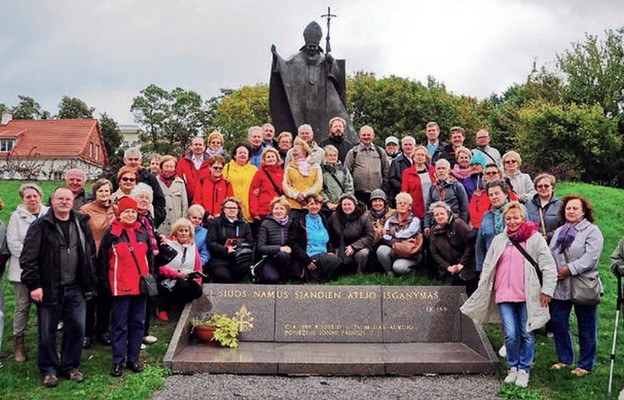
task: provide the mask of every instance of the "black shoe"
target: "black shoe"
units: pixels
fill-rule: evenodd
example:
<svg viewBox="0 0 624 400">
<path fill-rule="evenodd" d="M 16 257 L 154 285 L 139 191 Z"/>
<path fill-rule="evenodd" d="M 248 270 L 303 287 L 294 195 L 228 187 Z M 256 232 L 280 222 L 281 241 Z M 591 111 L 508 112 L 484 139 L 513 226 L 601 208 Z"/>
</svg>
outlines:
<svg viewBox="0 0 624 400">
<path fill-rule="evenodd" d="M 111 345 L 111 341 L 109 336 L 107 334 L 103 334 L 101 335 L 97 335 L 96 338 L 101 344 L 105 346 L 109 346 Z"/>
<path fill-rule="evenodd" d="M 139 373 L 143 371 L 143 367 L 137 362 L 129 362 L 129 360 L 126 364 L 127 369 L 128 369 L 135 373 Z"/>
<path fill-rule="evenodd" d="M 92 343 L 92 339 L 89 337 L 85 337 L 83 340 L 83 348 L 88 348 L 90 347 Z"/>
<path fill-rule="evenodd" d="M 119 377 L 122 376 L 122 364 L 113 364 L 113 366 L 111 370 L 111 376 L 115 377 Z"/>
</svg>

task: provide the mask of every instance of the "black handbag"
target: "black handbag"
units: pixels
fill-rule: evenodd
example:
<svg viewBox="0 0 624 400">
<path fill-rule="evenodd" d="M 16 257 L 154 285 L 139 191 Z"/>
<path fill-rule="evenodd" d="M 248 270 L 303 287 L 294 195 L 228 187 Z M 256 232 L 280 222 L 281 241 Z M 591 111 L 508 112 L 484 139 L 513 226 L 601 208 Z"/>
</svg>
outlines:
<svg viewBox="0 0 624 400">
<path fill-rule="evenodd" d="M 155 257 L 154 261 L 157 268 L 158 267 L 168 264 L 177 256 L 178 252 L 173 247 L 166 243 L 162 244 L 158 241 L 158 249 L 159 253 Z"/>
<path fill-rule="evenodd" d="M 149 297 L 157 297 L 158 293 L 157 283 L 155 278 L 152 274 L 142 275 L 140 269 L 139 264 L 134 251 L 133 247 L 128 243 L 129 250 L 135 263 L 140 279 L 139 283 L 139 287 L 140 293 L 147 295 Z"/>
</svg>

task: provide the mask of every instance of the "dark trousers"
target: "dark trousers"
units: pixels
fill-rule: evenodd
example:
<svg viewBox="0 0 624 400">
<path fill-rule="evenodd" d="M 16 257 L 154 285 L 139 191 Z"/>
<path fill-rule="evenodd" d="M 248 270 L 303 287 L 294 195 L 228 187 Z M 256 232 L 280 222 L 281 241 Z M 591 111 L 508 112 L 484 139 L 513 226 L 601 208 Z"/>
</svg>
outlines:
<svg viewBox="0 0 624 400">
<path fill-rule="evenodd" d="M 66 374 L 77 370 L 80 364 L 85 327 L 86 302 L 81 288 L 77 285 L 60 286 L 57 304 L 50 306 L 37 303 L 38 329 L 38 363 L 40 371 L 45 375 L 61 373 Z M 64 327 L 61 348 L 61 359 L 58 358 L 56 347 L 57 326 L 60 320 L 64 321 Z"/>
<path fill-rule="evenodd" d="M 276 284 L 282 281 L 287 281 L 290 277 L 289 268 L 291 265 L 291 255 L 281 251 L 272 256 L 269 256 L 262 269 L 263 283 L 270 284 Z"/>
<path fill-rule="evenodd" d="M 176 282 L 171 291 L 165 288 L 161 285 L 158 286 L 159 294 L 162 299 L 162 304 L 166 306 L 173 304 L 185 304 L 198 298 L 202 295 L 202 288 L 195 280 L 189 279 L 186 280 L 182 279 L 176 279 Z"/>
<path fill-rule="evenodd" d="M 556 350 L 559 362 L 566 364 L 574 364 L 574 348 L 570 331 L 569 321 L 572 308 L 574 308 L 577 320 L 580 352 L 579 359 L 577 364 L 579 368 L 591 371 L 594 369 L 597 349 L 597 331 L 598 327 L 597 318 L 597 306 L 582 305 L 574 304 L 570 301 L 559 300 L 553 299 L 550 304 L 550 308 L 554 329 L 554 335 Z"/>
<path fill-rule="evenodd" d="M 208 265 L 209 272 L 213 282 L 216 283 L 232 283 L 241 282 L 250 272 L 251 263 L 237 264 L 233 257 L 227 256 L 227 258 L 220 258 L 212 257 Z"/>
<path fill-rule="evenodd" d="M 147 300 L 145 295 L 129 295 L 127 296 L 114 296 L 112 299 L 112 323 L 111 336 L 113 360 L 113 364 L 120 364 L 127 358 L 127 362 L 138 362 L 141 344 L 143 339 Z"/>
<path fill-rule="evenodd" d="M 109 291 L 100 290 L 97 297 L 90 299 L 86 304 L 86 318 L 85 337 L 91 338 L 95 335 L 100 336 L 108 332 L 110 324 L 111 304 L 111 296 Z"/>
<path fill-rule="evenodd" d="M 316 270 L 308 270 L 308 276 L 311 281 L 322 283 L 328 281 L 333 278 L 338 271 L 342 264 L 342 262 L 335 254 L 329 253 L 320 253 L 311 257 L 316 266 Z"/>
</svg>

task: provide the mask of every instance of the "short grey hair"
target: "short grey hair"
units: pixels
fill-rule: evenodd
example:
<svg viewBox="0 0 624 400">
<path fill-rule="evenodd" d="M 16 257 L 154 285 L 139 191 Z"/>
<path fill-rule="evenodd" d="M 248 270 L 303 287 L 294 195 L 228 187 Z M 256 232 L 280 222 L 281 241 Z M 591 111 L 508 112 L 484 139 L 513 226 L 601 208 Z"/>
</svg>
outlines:
<svg viewBox="0 0 624 400">
<path fill-rule="evenodd" d="M 68 170 L 67 170 L 64 175 L 64 179 L 66 180 L 70 174 L 71 173 L 76 172 L 82 175 L 84 181 L 85 180 L 86 182 L 86 174 L 83 169 L 73 168 Z"/>
<path fill-rule="evenodd" d="M 443 164 L 445 165 L 449 168 L 450 168 L 450 164 L 448 160 L 443 158 L 441 158 L 436 161 L 435 166 L 436 168 L 439 164 Z"/>
<path fill-rule="evenodd" d="M 313 135 L 314 133 L 312 126 L 308 124 L 304 124 L 300 126 L 299 126 L 298 130 L 298 134 L 305 130 L 309 130 Z"/>
<path fill-rule="evenodd" d="M 374 129 L 369 125 L 365 125 L 361 127 L 359 131 L 360 135 L 364 130 L 369 130 L 375 135 Z"/>
<path fill-rule="evenodd" d="M 25 183 L 20 186 L 19 191 L 20 198 L 24 199 L 23 198 L 26 190 L 30 190 L 30 189 L 34 190 L 39 194 L 42 199 L 44 195 L 42 190 L 37 184 L 33 183 Z"/>
<path fill-rule="evenodd" d="M 452 213 L 452 209 L 451 208 L 448 204 L 443 201 L 439 201 L 432 203 L 429 208 L 429 210 L 432 214 L 433 213 L 435 208 L 442 208 L 446 210 L 448 216 L 450 217 Z"/>
<path fill-rule="evenodd" d="M 126 158 L 131 155 L 134 154 L 138 154 L 140 158 L 142 155 L 142 154 L 139 148 L 135 147 L 131 147 L 127 149 L 126 149 L 124 153 L 124 158 Z"/>
<path fill-rule="evenodd" d="M 249 128 L 247 136 L 249 139 L 254 131 L 258 131 L 262 134 L 264 133 L 263 129 L 261 127 L 257 126 L 253 126 Z"/>
<path fill-rule="evenodd" d="M 130 197 L 134 199 L 140 195 L 145 194 L 148 196 L 150 203 L 154 202 L 153 201 L 153 189 L 148 184 L 141 182 L 140 181 L 130 193 Z"/>
<path fill-rule="evenodd" d="M 410 207 L 413 203 L 413 199 L 411 195 L 409 193 L 405 192 L 399 192 L 395 197 L 395 201 L 397 202 L 401 200 L 405 200 L 409 203 Z"/>
<path fill-rule="evenodd" d="M 262 129 L 264 130 L 265 128 L 269 127 L 273 129 L 275 132 L 275 127 L 270 123 L 266 123 L 262 125 Z"/>
<path fill-rule="evenodd" d="M 401 139 L 401 144 L 406 144 L 404 143 L 410 142 L 415 145 L 416 143 L 416 141 L 414 137 L 410 136 L 406 136 Z"/>
</svg>

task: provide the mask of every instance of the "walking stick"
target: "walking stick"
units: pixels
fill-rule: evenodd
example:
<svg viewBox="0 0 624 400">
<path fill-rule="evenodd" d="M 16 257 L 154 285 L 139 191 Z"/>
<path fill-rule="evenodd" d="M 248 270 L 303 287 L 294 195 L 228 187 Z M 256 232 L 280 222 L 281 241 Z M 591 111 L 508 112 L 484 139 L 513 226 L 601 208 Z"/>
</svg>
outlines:
<svg viewBox="0 0 624 400">
<path fill-rule="evenodd" d="M 611 397 L 612 391 L 612 383 L 615 355 L 618 327 L 620 310 L 623 302 L 622 295 L 621 277 L 618 275 L 618 285 L 617 308 L 616 313 L 614 330 L 612 348 L 610 359 L 610 369 L 608 385 L 608 390 L 607 395 Z"/>
</svg>

